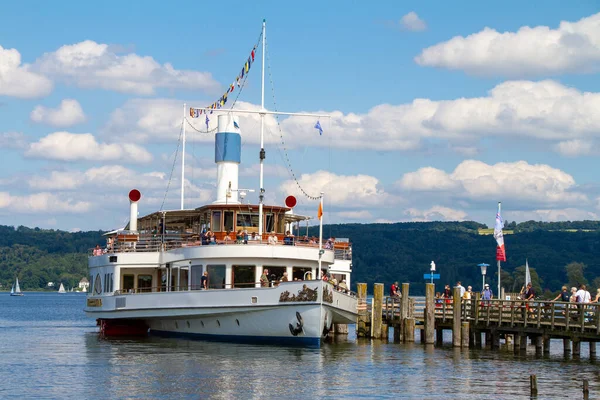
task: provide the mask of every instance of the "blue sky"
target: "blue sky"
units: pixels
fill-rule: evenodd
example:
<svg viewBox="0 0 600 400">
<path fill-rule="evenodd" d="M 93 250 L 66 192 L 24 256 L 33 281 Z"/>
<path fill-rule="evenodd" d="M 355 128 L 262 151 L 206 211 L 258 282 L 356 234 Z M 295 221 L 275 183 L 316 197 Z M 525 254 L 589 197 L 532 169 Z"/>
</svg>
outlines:
<svg viewBox="0 0 600 400">
<path fill-rule="evenodd" d="M 35 2 L 4 4 L 0 26 L 0 147 L 4 167 L 0 172 L 0 223 L 70 230 L 111 229 L 124 225 L 128 218 L 127 192 L 135 186 L 143 193 L 140 214 L 153 212 L 162 206 L 176 152 L 184 103 L 202 107 L 216 101 L 235 78 L 260 34 L 262 18 L 267 18 L 267 69 L 266 108 L 279 110 L 329 113 L 332 118 L 320 120 L 325 134 L 319 137 L 313 117 L 281 118 L 281 134 L 273 118 L 267 118 L 265 178 L 266 200 L 280 205 L 289 193 L 298 196 L 297 213 L 316 215 L 317 203 L 301 196 L 289 172 L 287 157 L 303 188 L 312 195 L 325 192 L 325 223 L 448 220 L 475 220 L 492 226 L 497 202 L 502 201 L 506 221 L 597 219 L 600 212 L 600 192 L 597 178 L 600 124 L 600 16 L 596 2 L 512 1 L 490 4 L 483 2 L 305 2 L 288 5 L 273 1 L 229 2 L 225 8 L 146 1 L 87 3 L 65 1 L 54 4 Z M 188 131 L 186 207 L 196 207 L 215 200 L 215 176 L 213 136 Z M 240 187 L 258 189 L 259 122 L 255 116 L 243 116 Z M 237 104 L 241 108 L 256 108 L 260 103 L 260 52 Z M 163 208 L 179 208 L 180 169 L 178 158 Z M 202 129 L 202 122 L 194 119 L 191 123 Z"/>
</svg>

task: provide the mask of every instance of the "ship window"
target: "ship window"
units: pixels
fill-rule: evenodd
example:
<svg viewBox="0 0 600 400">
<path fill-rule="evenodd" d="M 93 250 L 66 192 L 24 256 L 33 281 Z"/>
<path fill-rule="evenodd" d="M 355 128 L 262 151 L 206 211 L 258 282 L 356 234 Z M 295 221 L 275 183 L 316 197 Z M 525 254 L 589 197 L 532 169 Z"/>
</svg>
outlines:
<svg viewBox="0 0 600 400">
<path fill-rule="evenodd" d="M 220 289 L 225 288 L 226 265 L 207 265 L 208 277 L 208 285 L 209 289 Z"/>
<path fill-rule="evenodd" d="M 274 282 L 280 281 L 283 274 L 286 270 L 286 266 L 269 266 L 265 265 L 264 264 L 263 269 L 268 269 L 269 273 L 268 277 L 269 281 L 276 281 Z"/>
<path fill-rule="evenodd" d="M 244 287 L 254 287 L 257 281 L 255 278 L 255 266 L 233 265 L 233 280 L 232 278 L 233 287 L 241 288 Z"/>
<path fill-rule="evenodd" d="M 201 288 L 201 278 L 203 274 L 202 267 L 202 265 L 192 265 L 191 268 L 191 290 L 200 290 Z"/>
<path fill-rule="evenodd" d="M 303 267 L 293 267 L 292 274 L 292 279 L 295 280 L 308 280 L 312 279 L 311 274 L 312 276 L 312 270 L 311 268 Z"/>
<path fill-rule="evenodd" d="M 212 214 L 211 225 L 211 229 L 213 232 L 217 232 L 221 231 L 221 211 L 213 211 Z"/>
<path fill-rule="evenodd" d="M 130 274 L 126 274 L 128 275 L 123 275 L 123 283 L 122 290 L 124 293 L 128 293 L 134 289 L 134 275 Z"/>
<path fill-rule="evenodd" d="M 227 231 L 234 231 L 234 212 L 232 211 L 226 211 L 223 213 L 224 223 L 224 230 Z"/>
<path fill-rule="evenodd" d="M 105 273 L 103 277 L 103 291 L 104 293 L 107 292 L 107 274 Z"/>
<path fill-rule="evenodd" d="M 152 291 L 152 275 L 138 275 L 138 291 L 141 292 L 148 292 Z"/>
<path fill-rule="evenodd" d="M 242 213 L 238 212 L 237 214 L 236 225 L 238 229 L 255 228 L 258 227 L 259 214 L 255 213 Z M 254 231 L 251 229 L 249 229 L 249 231 Z"/>
<path fill-rule="evenodd" d="M 112 293 L 113 291 L 113 273 L 110 273 L 109 288 L 109 292 Z"/>
<path fill-rule="evenodd" d="M 265 215 L 265 227 L 264 232 L 271 232 L 275 230 L 274 215 L 270 213 L 266 214 Z"/>
</svg>

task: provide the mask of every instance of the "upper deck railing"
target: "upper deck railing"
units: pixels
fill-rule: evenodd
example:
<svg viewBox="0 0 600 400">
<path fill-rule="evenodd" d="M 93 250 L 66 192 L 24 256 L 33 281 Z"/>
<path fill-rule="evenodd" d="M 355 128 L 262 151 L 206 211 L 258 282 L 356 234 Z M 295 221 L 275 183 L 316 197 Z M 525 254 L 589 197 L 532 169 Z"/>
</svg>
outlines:
<svg viewBox="0 0 600 400">
<path fill-rule="evenodd" d="M 265 239 L 231 240 L 219 240 L 207 241 L 202 239 L 199 235 L 193 234 L 168 233 L 164 235 L 148 234 L 144 234 L 123 233 L 108 237 L 106 248 L 97 248 L 89 250 L 89 255 L 94 256 L 125 252 L 149 252 L 166 251 L 179 248 L 200 246 L 223 245 L 233 246 L 244 245 L 296 246 L 303 247 L 318 248 L 318 243 L 293 237 L 283 237 L 283 241 L 278 239 L 276 243 Z M 334 251 L 334 258 L 340 260 L 352 260 L 352 247 L 347 243 L 333 244 L 333 249 L 330 243 L 324 242 L 323 249 L 327 251 Z"/>
</svg>

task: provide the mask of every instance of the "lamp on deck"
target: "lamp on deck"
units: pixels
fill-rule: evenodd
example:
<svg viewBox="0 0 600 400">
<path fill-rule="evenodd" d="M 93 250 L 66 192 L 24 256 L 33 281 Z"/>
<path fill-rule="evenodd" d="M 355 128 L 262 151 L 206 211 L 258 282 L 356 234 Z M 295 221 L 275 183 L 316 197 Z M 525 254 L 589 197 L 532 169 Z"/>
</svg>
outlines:
<svg viewBox="0 0 600 400">
<path fill-rule="evenodd" d="M 485 277 L 487 269 L 487 267 L 490 265 L 485 263 L 481 263 L 477 265 L 481 268 L 482 278 L 483 279 L 482 286 L 482 290 L 484 289 L 485 285 Z"/>
</svg>

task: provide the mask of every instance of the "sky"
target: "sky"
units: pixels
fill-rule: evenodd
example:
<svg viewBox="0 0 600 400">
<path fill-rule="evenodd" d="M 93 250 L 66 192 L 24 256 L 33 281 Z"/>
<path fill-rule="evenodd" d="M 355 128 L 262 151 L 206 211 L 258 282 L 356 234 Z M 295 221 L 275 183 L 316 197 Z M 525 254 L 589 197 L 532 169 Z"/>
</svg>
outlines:
<svg viewBox="0 0 600 400">
<path fill-rule="evenodd" d="M 316 217 L 319 193 L 323 192 L 324 223 L 380 223 L 473 220 L 493 227 L 498 202 L 502 202 L 502 215 L 506 221 L 560 221 L 600 218 L 600 186 L 598 180 L 600 145 L 600 11 L 596 1 L 462 2 L 406 1 L 306 1 L 286 4 L 278 1 L 228 2 L 226 6 L 133 0 L 95 3 L 29 1 L 4 3 L 0 21 L 0 224 L 72 231 L 121 229 L 129 220 L 128 192 L 135 188 L 142 192 L 139 215 L 180 208 L 182 124 L 186 125 L 185 209 L 199 207 L 216 200 L 214 133 L 207 133 L 204 117 L 192 119 L 184 106 L 205 107 L 217 101 L 236 79 L 261 35 L 262 21 L 266 19 L 265 108 L 272 111 L 322 114 L 328 117 L 265 116 L 265 204 L 282 205 L 288 195 L 298 198 L 294 213 Z M 256 204 L 259 185 L 260 120 L 256 114 L 240 114 L 242 145 L 239 187 L 252 190 L 243 201 Z M 242 87 L 235 86 L 225 107 L 237 108 L 259 110 L 261 102 L 261 43 Z M 216 129 L 216 114 L 210 116 L 209 131 Z M 314 127 L 319 120 L 323 135 Z"/>
</svg>

